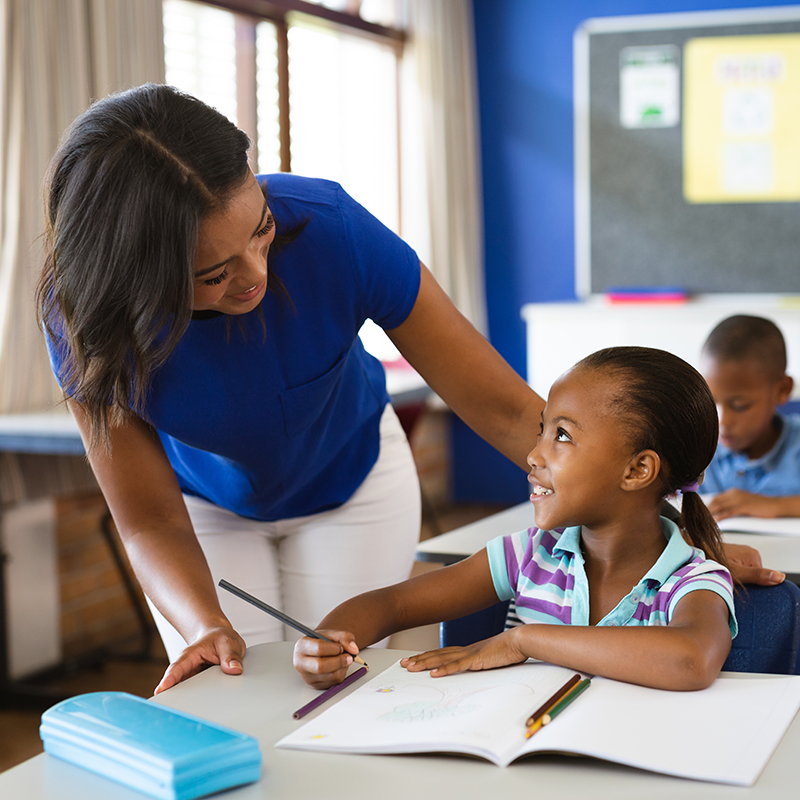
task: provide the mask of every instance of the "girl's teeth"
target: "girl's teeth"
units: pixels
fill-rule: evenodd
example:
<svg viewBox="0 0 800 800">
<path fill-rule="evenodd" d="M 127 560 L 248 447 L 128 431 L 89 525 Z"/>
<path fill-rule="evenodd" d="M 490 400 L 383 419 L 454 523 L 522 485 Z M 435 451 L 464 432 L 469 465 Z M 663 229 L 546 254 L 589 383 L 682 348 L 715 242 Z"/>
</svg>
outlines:
<svg viewBox="0 0 800 800">
<path fill-rule="evenodd" d="M 538 486 L 533 487 L 533 493 L 537 495 L 549 495 L 553 493 L 553 491 L 544 487 Z"/>
</svg>

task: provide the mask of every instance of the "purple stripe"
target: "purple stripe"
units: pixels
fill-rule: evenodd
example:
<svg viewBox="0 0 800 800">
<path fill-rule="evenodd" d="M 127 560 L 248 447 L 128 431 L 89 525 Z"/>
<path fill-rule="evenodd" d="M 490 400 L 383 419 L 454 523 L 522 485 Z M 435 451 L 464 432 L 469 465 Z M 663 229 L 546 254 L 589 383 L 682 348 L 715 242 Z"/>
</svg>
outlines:
<svg viewBox="0 0 800 800">
<path fill-rule="evenodd" d="M 511 576 L 519 576 L 520 570 L 513 544 L 513 537 L 510 536 L 505 537 L 503 542 L 506 565 L 507 574 L 509 577 L 509 583 L 511 580 Z"/>
<path fill-rule="evenodd" d="M 548 615 L 562 624 L 569 625 L 571 621 L 571 606 L 563 606 L 559 603 L 555 603 L 536 598 L 518 596 L 516 602 L 516 609 L 524 608 L 535 611 L 539 614 Z"/>
<path fill-rule="evenodd" d="M 661 592 L 655 596 L 652 606 L 644 603 L 639 603 L 632 618 L 638 621 L 650 622 L 654 622 L 658 619 L 655 615 L 659 612 L 666 613 L 666 598 Z"/>
<path fill-rule="evenodd" d="M 565 573 L 563 564 L 556 565 L 555 573 L 545 569 L 534 562 L 530 561 L 523 565 L 522 571 L 524 576 L 537 586 L 553 586 L 563 591 L 570 590 L 574 585 L 574 575 Z"/>
</svg>

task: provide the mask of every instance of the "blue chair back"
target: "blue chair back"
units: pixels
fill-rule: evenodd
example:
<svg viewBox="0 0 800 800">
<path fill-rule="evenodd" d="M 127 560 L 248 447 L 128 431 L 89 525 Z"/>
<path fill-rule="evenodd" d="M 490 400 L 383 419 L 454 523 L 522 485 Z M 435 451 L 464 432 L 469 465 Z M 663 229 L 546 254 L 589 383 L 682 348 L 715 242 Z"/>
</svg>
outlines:
<svg viewBox="0 0 800 800">
<path fill-rule="evenodd" d="M 800 588 L 789 580 L 777 586 L 767 587 L 751 585 L 737 588 L 734 599 L 739 632 L 732 644 L 731 651 L 722 670 L 737 672 L 754 672 L 778 674 L 800 674 Z"/>
<path fill-rule="evenodd" d="M 440 626 L 440 647 L 457 646 L 465 646 L 490 637 L 504 630 L 509 605 L 509 601 L 503 601 L 475 613 L 454 620 L 442 622 Z"/>
<path fill-rule="evenodd" d="M 723 667 L 725 671 L 800 675 L 800 588 L 792 582 L 786 581 L 778 586 L 766 587 L 752 585 L 738 588 L 734 597 L 739 633 L 733 642 L 731 651 Z M 460 619 L 440 623 L 440 646 L 464 646 L 492 636 L 504 630 L 509 603 L 505 601 Z"/>
</svg>

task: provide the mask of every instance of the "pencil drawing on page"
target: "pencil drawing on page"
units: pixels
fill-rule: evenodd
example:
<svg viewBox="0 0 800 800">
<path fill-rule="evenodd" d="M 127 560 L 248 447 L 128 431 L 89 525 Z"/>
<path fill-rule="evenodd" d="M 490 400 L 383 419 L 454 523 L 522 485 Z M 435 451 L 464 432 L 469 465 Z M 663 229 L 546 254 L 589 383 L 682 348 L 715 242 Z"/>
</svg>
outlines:
<svg viewBox="0 0 800 800">
<path fill-rule="evenodd" d="M 492 686 L 464 685 L 433 678 L 429 685 L 391 683 L 379 686 L 375 691 L 380 694 L 393 694 L 394 705 L 391 710 L 378 716 L 379 721 L 403 723 L 417 723 L 444 717 L 451 717 L 475 713 L 491 706 L 499 694 L 506 696 L 515 695 L 523 706 L 528 704 L 537 693 L 533 687 L 516 679 L 514 671 L 497 671 L 498 680 Z"/>
</svg>

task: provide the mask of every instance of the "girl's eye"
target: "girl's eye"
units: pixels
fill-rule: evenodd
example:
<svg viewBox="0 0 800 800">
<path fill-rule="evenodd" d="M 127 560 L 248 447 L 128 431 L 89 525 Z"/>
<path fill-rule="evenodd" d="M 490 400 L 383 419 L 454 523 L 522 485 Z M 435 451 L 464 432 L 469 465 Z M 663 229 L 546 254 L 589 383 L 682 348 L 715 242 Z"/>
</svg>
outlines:
<svg viewBox="0 0 800 800">
<path fill-rule="evenodd" d="M 257 237 L 262 237 L 266 235 L 271 232 L 275 224 L 275 220 L 273 214 L 269 213 L 266 220 L 265 224 L 256 234 Z"/>
<path fill-rule="evenodd" d="M 228 273 L 227 266 L 219 275 L 211 279 L 204 280 L 204 283 L 211 286 L 218 285 L 222 282 L 227 278 Z"/>
<path fill-rule="evenodd" d="M 560 428 L 558 428 L 556 436 L 556 441 L 571 441 L 571 440 L 567 432 Z"/>
</svg>

